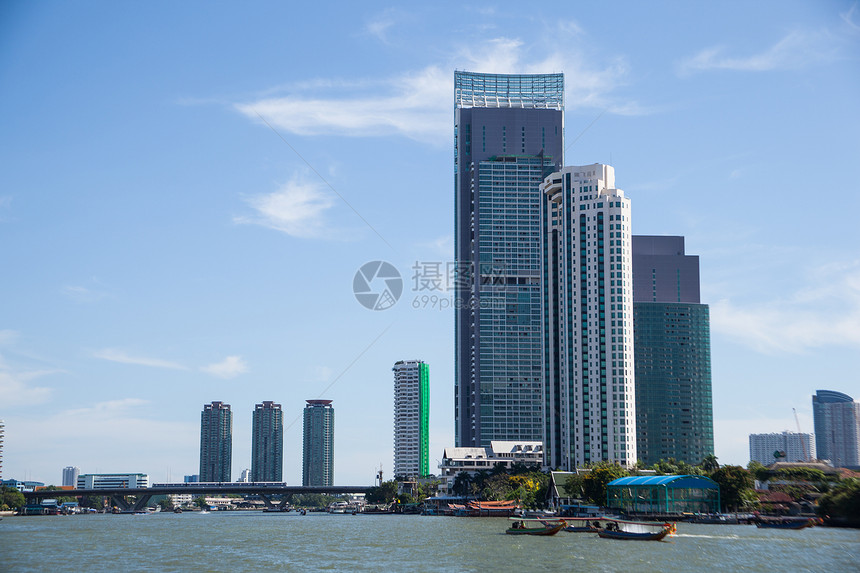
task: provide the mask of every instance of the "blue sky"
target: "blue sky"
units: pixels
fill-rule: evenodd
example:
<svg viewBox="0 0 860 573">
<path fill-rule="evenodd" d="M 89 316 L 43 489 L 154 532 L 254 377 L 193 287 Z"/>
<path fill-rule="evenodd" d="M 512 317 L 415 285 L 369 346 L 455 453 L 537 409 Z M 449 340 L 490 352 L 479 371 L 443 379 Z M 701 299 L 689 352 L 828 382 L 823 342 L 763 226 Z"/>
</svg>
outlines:
<svg viewBox="0 0 860 573">
<path fill-rule="evenodd" d="M 453 313 L 424 295 L 450 302 L 450 293 L 413 290 L 415 261 L 448 263 L 453 251 L 453 71 L 566 74 L 566 164 L 613 163 L 618 185 L 633 201 L 633 233 L 685 235 L 688 253 L 701 255 L 702 301 L 711 305 L 716 454 L 722 463 L 748 463 L 748 433 L 795 430 L 794 407 L 803 431 L 812 432 L 811 396 L 819 387 L 860 395 L 860 260 L 857 223 L 860 146 L 860 5 L 852 1 L 585 4 L 439 3 L 418 8 L 370 2 L 293 5 L 265 1 L 239 5 L 198 3 L 10 2 L 0 6 L 0 413 L 6 424 L 3 476 L 57 483 L 66 464 L 91 472 L 147 472 L 158 482 L 197 472 L 200 410 L 210 400 L 224 400 L 234 407 L 234 478 L 249 465 L 251 412 L 255 403 L 273 399 L 285 408 L 285 480 L 301 483 L 301 409 L 305 399 L 332 398 L 336 412 L 335 483 L 371 483 L 378 466 L 392 476 L 392 364 L 417 357 L 431 364 L 431 468 L 453 438 Z M 353 276 L 362 263 L 388 260 L 402 272 L 405 291 L 396 306 L 384 311 L 368 311 L 352 296 Z"/>
</svg>

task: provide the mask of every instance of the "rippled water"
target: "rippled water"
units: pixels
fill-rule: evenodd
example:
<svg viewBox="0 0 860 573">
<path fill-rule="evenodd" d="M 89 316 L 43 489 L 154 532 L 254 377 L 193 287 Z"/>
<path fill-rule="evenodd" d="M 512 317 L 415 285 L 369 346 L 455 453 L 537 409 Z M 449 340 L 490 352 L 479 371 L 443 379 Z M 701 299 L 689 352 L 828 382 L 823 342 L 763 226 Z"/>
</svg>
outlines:
<svg viewBox="0 0 860 573">
<path fill-rule="evenodd" d="M 265 514 L 254 511 L 174 514 L 7 517 L 0 521 L 0 571 L 288 571 L 311 570 L 352 571 L 619 571 L 638 572 L 723 570 L 728 571 L 825 571 L 829 573 L 860 571 L 860 530 L 815 527 L 799 531 L 765 530 L 750 526 L 678 524 L 678 534 L 664 542 L 603 540 L 592 534 L 563 532 L 553 537 L 508 536 L 503 533 L 508 524 L 506 519 L 409 516 L 394 516 Z"/>
</svg>

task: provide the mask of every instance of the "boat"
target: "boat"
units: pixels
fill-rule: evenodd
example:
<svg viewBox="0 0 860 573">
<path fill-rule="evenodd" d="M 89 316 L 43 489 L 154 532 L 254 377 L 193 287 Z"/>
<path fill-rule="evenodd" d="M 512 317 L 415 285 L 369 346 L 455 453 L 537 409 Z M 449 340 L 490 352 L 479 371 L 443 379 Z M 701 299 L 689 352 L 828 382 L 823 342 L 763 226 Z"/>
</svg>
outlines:
<svg viewBox="0 0 860 573">
<path fill-rule="evenodd" d="M 610 539 L 635 540 L 651 540 L 660 541 L 668 535 L 676 532 L 676 525 L 673 523 L 655 524 L 628 522 L 609 521 L 604 528 L 597 531 L 599 537 Z"/>
<path fill-rule="evenodd" d="M 553 520 L 529 519 L 519 519 L 515 518 L 513 524 L 506 530 L 505 534 L 516 535 L 528 535 L 549 536 L 554 535 L 566 527 L 566 522 L 562 520 L 557 521 Z"/>
<path fill-rule="evenodd" d="M 802 529 L 816 525 L 816 520 L 812 518 L 807 519 L 795 520 L 760 520 L 755 523 L 758 528 L 767 528 L 780 529 L 797 530 Z"/>
<path fill-rule="evenodd" d="M 568 525 L 564 529 L 565 532 L 596 532 L 605 527 L 607 520 L 600 518 L 564 518 Z"/>
</svg>

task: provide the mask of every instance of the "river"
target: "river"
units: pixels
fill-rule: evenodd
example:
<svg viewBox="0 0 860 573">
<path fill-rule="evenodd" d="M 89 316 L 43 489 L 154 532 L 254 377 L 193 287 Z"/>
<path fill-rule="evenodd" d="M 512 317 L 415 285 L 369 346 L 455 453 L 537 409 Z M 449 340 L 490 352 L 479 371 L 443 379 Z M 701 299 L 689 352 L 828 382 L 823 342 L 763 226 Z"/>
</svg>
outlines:
<svg viewBox="0 0 860 573">
<path fill-rule="evenodd" d="M 764 529 L 743 525 L 709 525 L 678 523 L 678 533 L 664 542 L 607 540 L 592 534 L 562 532 L 553 537 L 508 536 L 503 533 L 508 524 L 507 519 L 380 515 L 276 514 L 237 511 L 208 513 L 5 517 L 0 522 L 0 571 L 196 571 L 417 571 L 438 572 L 461 571 L 623 571 L 627 572 L 696 571 L 816 571 L 832 573 L 860 571 L 860 530 L 817 527 L 798 531 Z"/>
</svg>

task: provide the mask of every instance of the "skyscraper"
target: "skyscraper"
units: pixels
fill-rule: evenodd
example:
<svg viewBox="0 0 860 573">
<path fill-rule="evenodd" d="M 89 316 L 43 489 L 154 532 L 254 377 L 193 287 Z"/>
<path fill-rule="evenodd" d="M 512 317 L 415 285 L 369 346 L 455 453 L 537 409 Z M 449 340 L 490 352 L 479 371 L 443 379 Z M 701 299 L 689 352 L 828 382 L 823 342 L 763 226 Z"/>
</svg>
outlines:
<svg viewBox="0 0 860 573">
<path fill-rule="evenodd" d="M 62 478 L 62 486 L 76 486 L 78 476 L 80 475 L 80 468 L 72 466 L 68 466 L 63 469 Z"/>
<path fill-rule="evenodd" d="M 542 243 L 542 263 L 544 299 L 544 334 L 546 397 L 545 464 L 569 470 L 585 463 L 605 460 L 631 466 L 636 460 L 635 405 L 633 362 L 632 269 L 631 260 L 631 206 L 623 191 L 615 188 L 614 168 L 606 165 L 593 164 L 581 166 L 567 166 L 545 178 L 540 190 L 545 194 L 542 222 L 545 230 Z"/>
<path fill-rule="evenodd" d="M 662 459 L 672 458 L 693 465 L 701 463 L 703 458 L 714 453 L 709 307 L 700 303 L 699 257 L 685 254 L 684 236 L 633 236 L 633 301 L 636 396 L 637 446 L 639 460 L 650 466 Z"/>
<path fill-rule="evenodd" d="M 394 375 L 394 476 L 423 477 L 430 474 L 429 467 L 429 366 L 421 360 L 397 361 L 393 367 Z"/>
<path fill-rule="evenodd" d="M 807 433 L 795 433 L 786 431 L 781 433 L 749 434 L 750 460 L 759 462 L 764 465 L 770 465 L 776 462 L 807 462 L 816 459 L 816 450 L 812 435 Z"/>
<path fill-rule="evenodd" d="M 231 482 L 232 446 L 232 412 L 229 405 L 219 401 L 214 401 L 204 406 L 201 417 L 200 461 L 199 472 L 199 482 Z"/>
<path fill-rule="evenodd" d="M 281 405 L 270 401 L 265 401 L 260 404 L 256 404 L 252 419 L 252 453 L 250 481 L 255 482 L 282 482 L 283 458 L 283 416 Z"/>
<path fill-rule="evenodd" d="M 538 187 L 544 176 L 560 167 L 563 154 L 564 79 L 562 74 L 517 75 L 485 74 L 457 71 L 455 77 L 455 443 L 460 447 L 489 446 L 492 440 L 520 441 L 541 440 L 543 431 L 543 400 L 540 305 L 540 212 L 542 201 Z"/>
<path fill-rule="evenodd" d="M 2 473 L 3 451 L 4 439 L 5 429 L 5 425 L 4 420 L 0 419 L 0 479 L 2 479 Z"/>
<path fill-rule="evenodd" d="M 302 486 L 333 486 L 333 453 L 334 411 L 330 400 L 306 400 L 307 403 L 303 413 L 303 463 Z"/>
<path fill-rule="evenodd" d="M 854 468 L 860 466 L 860 403 L 854 401 L 852 397 L 840 392 L 827 390 L 818 390 L 812 399 L 816 447 L 818 458 L 830 461 L 836 467 L 849 467 Z"/>
</svg>

